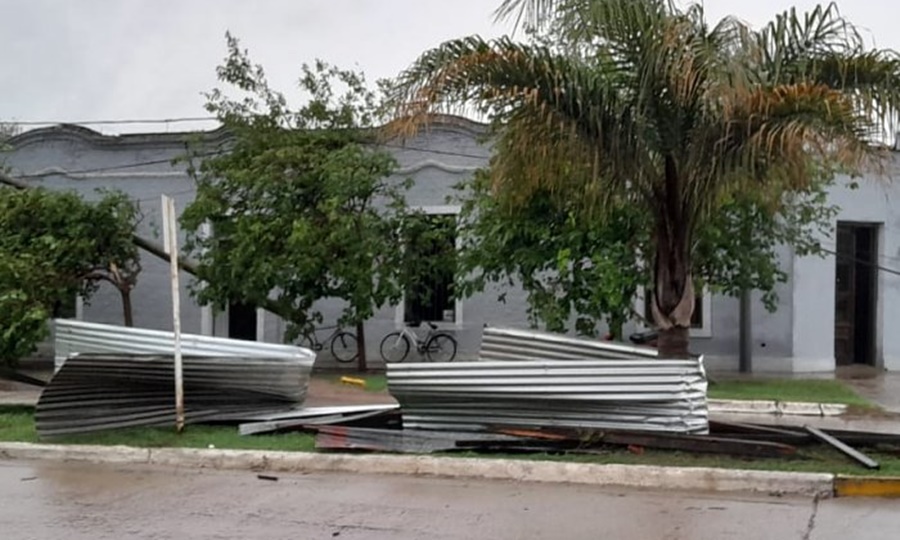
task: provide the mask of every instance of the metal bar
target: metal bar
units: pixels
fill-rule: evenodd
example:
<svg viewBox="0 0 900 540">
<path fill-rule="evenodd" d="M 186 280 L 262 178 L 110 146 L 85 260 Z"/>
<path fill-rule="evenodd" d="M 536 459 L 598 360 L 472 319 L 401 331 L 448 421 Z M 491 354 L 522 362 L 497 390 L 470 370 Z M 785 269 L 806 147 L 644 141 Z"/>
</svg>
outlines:
<svg viewBox="0 0 900 540">
<path fill-rule="evenodd" d="M 808 425 L 804 427 L 808 432 L 817 438 L 853 459 L 868 469 L 879 469 L 881 465 L 864 454 L 856 450 L 834 437 L 825 433 L 819 429 Z"/>
</svg>

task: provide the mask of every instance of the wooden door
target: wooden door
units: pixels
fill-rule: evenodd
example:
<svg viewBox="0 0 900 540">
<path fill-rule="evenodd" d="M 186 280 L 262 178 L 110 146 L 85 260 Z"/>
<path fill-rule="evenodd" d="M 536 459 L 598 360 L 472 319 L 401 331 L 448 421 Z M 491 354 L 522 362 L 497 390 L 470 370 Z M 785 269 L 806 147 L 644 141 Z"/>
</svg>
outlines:
<svg viewBox="0 0 900 540">
<path fill-rule="evenodd" d="M 854 359 L 855 325 L 855 312 L 856 287 L 855 240 L 854 229 L 848 225 L 838 225 L 837 230 L 835 301 L 834 352 L 837 365 L 845 365 L 853 363 Z"/>
</svg>

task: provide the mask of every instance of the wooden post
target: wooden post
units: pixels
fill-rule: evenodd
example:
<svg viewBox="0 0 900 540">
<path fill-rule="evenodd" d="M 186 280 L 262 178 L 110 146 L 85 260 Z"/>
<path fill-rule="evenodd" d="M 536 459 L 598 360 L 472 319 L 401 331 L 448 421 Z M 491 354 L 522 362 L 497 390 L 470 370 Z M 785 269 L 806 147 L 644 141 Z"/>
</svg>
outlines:
<svg viewBox="0 0 900 540">
<path fill-rule="evenodd" d="M 184 428 L 183 370 L 181 348 L 180 307 L 180 295 L 176 219 L 174 199 L 166 195 L 162 195 L 163 224 L 164 228 L 164 247 L 169 256 L 170 262 L 170 276 L 172 295 L 174 346 L 175 396 L 176 418 L 176 432 L 181 433 Z"/>
</svg>

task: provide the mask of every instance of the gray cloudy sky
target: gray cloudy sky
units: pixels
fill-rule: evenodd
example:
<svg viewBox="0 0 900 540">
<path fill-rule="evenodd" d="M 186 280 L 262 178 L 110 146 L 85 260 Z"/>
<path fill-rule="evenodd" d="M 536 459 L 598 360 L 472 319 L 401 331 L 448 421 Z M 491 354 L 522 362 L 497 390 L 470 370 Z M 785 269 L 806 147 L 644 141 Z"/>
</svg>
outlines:
<svg viewBox="0 0 900 540">
<path fill-rule="evenodd" d="M 264 65 L 274 85 L 289 95 L 302 63 L 319 57 L 340 66 L 362 68 L 370 80 L 392 76 L 409 64 L 420 52 L 445 40 L 471 34 L 493 36 L 505 33 L 507 28 L 493 24 L 491 13 L 500 0 L 0 0 L 0 121 L 68 121 L 205 116 L 201 93 L 216 86 L 214 68 L 225 55 L 224 31 L 231 30 L 250 51 L 253 60 Z M 896 0 L 843 0 L 842 11 L 882 47 L 900 49 L 900 36 L 894 31 L 900 16 L 900 3 Z M 706 0 L 707 11 L 712 20 L 731 13 L 757 26 L 791 5 L 806 9 L 816 5 L 814 1 L 756 0 Z M 167 126 L 97 126 L 103 132 L 162 130 Z M 173 124 L 170 130 L 197 126 Z"/>
</svg>

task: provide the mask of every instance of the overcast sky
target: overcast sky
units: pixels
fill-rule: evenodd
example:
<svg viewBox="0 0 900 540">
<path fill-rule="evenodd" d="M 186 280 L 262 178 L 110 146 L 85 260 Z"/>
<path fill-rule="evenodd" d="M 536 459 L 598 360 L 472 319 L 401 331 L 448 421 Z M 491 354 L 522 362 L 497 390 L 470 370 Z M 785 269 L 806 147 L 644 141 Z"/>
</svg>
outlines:
<svg viewBox="0 0 900 540">
<path fill-rule="evenodd" d="M 371 80 L 396 75 L 421 52 L 448 39 L 473 34 L 489 37 L 506 33 L 508 28 L 493 24 L 491 13 L 500 0 L 0 0 L 0 121 L 83 121 L 206 116 L 201 93 L 215 87 L 215 66 L 224 58 L 226 29 L 235 34 L 250 51 L 253 60 L 264 65 L 274 86 L 290 95 L 302 63 L 322 58 L 339 66 L 361 68 Z M 900 35 L 895 30 L 900 17 L 899 0 L 847 0 L 840 2 L 843 12 L 881 47 L 900 49 Z M 711 20 L 731 13 L 757 26 L 793 4 L 806 10 L 817 2 L 773 0 L 706 0 L 706 9 Z M 143 131 L 199 127 L 190 123 L 165 126 L 93 126 L 104 132 Z"/>
</svg>

